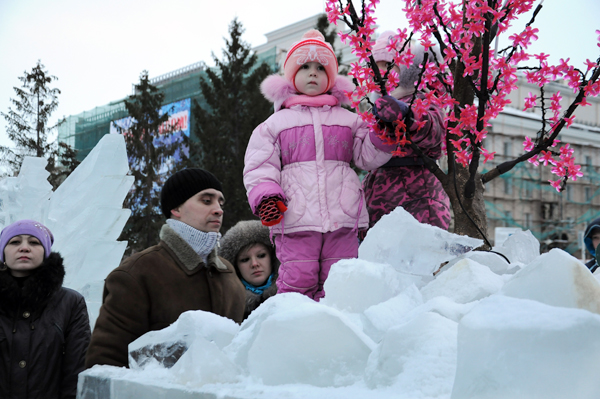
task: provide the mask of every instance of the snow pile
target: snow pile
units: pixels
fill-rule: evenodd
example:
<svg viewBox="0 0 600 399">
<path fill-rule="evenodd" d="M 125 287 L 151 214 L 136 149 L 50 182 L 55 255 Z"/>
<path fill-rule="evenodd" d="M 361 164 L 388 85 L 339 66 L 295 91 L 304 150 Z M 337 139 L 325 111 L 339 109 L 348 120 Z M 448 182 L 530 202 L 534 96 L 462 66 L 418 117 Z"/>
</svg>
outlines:
<svg viewBox="0 0 600 399">
<path fill-rule="evenodd" d="M 359 258 L 377 263 L 386 263 L 393 266 L 397 271 L 423 276 L 429 276 L 439 268 L 441 264 L 482 245 L 484 241 L 465 236 L 455 235 L 437 227 L 426 225 L 426 228 L 400 206 L 395 211 L 381 218 L 376 228 L 371 229 L 359 249 Z"/>
<path fill-rule="evenodd" d="M 497 295 L 486 298 L 462 319 L 458 331 L 458 360 L 456 376 L 452 392 L 451 399 L 477 398 L 598 398 L 600 394 L 600 383 L 597 377 L 600 355 L 600 341 L 597 336 L 600 331 L 600 316 L 584 310 L 551 306 L 535 301 Z"/>
<path fill-rule="evenodd" d="M 363 374 L 369 356 L 376 344 L 341 312 L 333 308 L 321 305 L 304 296 L 295 293 L 281 296 L 256 310 L 242 326 L 239 334 L 225 350 L 238 366 L 251 377 L 262 381 L 267 385 L 276 385 L 301 383 L 322 387 L 350 385 Z"/>
<path fill-rule="evenodd" d="M 240 326 L 220 317 L 203 312 L 186 312 L 172 327 L 145 335 L 130 345 L 131 370 L 99 365 L 80 374 L 79 398 L 162 397 L 299 398 L 426 399 L 505 398 L 600 398 L 600 381 L 594 374 L 600 367 L 600 284 L 578 260 L 558 249 L 539 256 L 539 242 L 530 239 L 530 233 L 517 234 L 497 251 L 516 263 L 509 263 L 497 254 L 464 251 L 479 244 L 447 233 L 439 238 L 437 229 L 426 225 L 414 224 L 410 215 L 399 208 L 372 229 L 361 248 L 359 259 L 342 261 L 335 264 L 325 285 L 326 297 L 320 304 L 298 294 L 276 295 L 265 302 Z M 429 274 L 445 261 L 449 261 L 434 278 Z M 411 261 L 399 259 L 405 252 Z M 404 234 L 409 225 L 411 240 Z"/>
<path fill-rule="evenodd" d="M 54 192 L 47 180 L 49 174 L 45 169 L 47 162 L 44 158 L 25 157 L 18 177 L 9 177 L 0 181 L 0 229 L 20 219 L 34 219 L 46 225 L 53 233 L 55 239 L 53 249 L 63 255 L 66 272 L 64 285 L 82 293 L 86 299 L 92 329 L 100 308 L 102 297 L 103 282 L 108 273 L 119 265 L 127 244 L 117 240 L 132 211 L 123 208 L 123 202 L 134 180 L 133 176 L 127 176 L 129 169 L 123 135 L 105 135 L 77 168 Z"/>
</svg>

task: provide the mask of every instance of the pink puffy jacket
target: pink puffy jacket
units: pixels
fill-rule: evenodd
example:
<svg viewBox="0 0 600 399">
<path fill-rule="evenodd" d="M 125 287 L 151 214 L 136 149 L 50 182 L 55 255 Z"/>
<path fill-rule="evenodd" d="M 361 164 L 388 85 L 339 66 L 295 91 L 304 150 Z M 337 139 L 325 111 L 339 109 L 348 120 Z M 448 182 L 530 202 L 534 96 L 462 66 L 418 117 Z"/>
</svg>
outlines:
<svg viewBox="0 0 600 399">
<path fill-rule="evenodd" d="M 266 98 L 275 103 L 275 113 L 255 129 L 250 139 L 245 156 L 244 181 L 250 205 L 255 215 L 259 205 L 264 198 L 279 196 L 286 202 L 288 209 L 285 213 L 283 222 L 271 228 L 273 233 L 307 231 L 329 232 L 342 228 L 367 228 L 368 216 L 359 178 L 349 164 L 353 161 L 358 168 L 372 170 L 384 164 L 391 158 L 390 151 L 396 149 L 385 145 L 356 114 L 342 108 L 339 103 L 347 101 L 343 91 L 353 91 L 354 85 L 346 78 L 338 76 L 331 93 L 313 97 L 297 94 L 292 84 L 280 76 L 272 75 L 262 83 L 261 89 Z"/>
</svg>

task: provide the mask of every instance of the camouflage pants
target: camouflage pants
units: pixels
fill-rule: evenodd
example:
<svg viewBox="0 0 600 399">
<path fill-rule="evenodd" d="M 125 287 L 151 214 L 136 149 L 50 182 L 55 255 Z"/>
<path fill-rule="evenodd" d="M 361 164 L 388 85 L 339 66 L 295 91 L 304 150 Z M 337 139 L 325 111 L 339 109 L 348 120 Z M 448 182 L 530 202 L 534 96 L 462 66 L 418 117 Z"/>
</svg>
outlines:
<svg viewBox="0 0 600 399">
<path fill-rule="evenodd" d="M 370 172 L 363 181 L 363 186 L 369 218 L 369 227 L 373 227 L 382 216 L 391 212 L 398 206 L 402 207 L 420 222 L 447 229 L 451 219 L 449 198 L 443 189 L 441 184 L 433 174 L 423 166 L 417 165 L 413 166 L 383 167 Z"/>
</svg>

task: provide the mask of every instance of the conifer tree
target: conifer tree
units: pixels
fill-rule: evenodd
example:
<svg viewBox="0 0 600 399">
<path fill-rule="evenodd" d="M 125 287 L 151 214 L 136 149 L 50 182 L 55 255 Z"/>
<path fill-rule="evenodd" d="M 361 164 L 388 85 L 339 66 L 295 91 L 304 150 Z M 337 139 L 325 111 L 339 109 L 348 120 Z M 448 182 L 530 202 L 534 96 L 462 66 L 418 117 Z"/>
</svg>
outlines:
<svg viewBox="0 0 600 399">
<path fill-rule="evenodd" d="M 121 239 L 129 240 L 128 254 L 136 252 L 158 243 L 160 226 L 164 223 L 164 218 L 160 209 L 160 191 L 164 181 L 175 171 L 187 166 L 187 158 L 180 149 L 188 145 L 186 135 L 177 136 L 177 140 L 168 139 L 174 134 L 174 129 L 165 125 L 169 117 L 168 113 L 162 114 L 160 110 L 164 99 L 164 94 L 156 87 L 150 83 L 147 71 L 143 71 L 140 76 L 140 82 L 135 87 L 135 94 L 125 101 L 125 105 L 131 119 L 129 128 L 125 129 L 121 126 L 115 126 L 124 135 L 129 159 L 130 171 L 135 178 L 134 185 L 126 199 L 126 205 L 132 212 L 131 216 L 121 235 Z"/>
<path fill-rule="evenodd" d="M 53 126 L 48 126 L 49 119 L 58 106 L 58 95 L 62 92 L 57 88 L 51 88 L 52 82 L 58 78 L 49 74 L 39 60 L 35 67 L 29 72 L 25 71 L 23 76 L 18 78 L 22 83 L 21 87 L 14 87 L 17 98 L 10 100 L 14 107 L 9 109 L 8 113 L 0 113 L 5 119 L 7 123 L 7 134 L 10 140 L 15 144 L 15 148 L 0 146 L 1 163 L 9 167 L 11 174 L 17 175 L 25 156 L 42 157 L 48 159 L 47 169 L 50 174 L 49 180 L 54 189 L 72 172 L 79 163 L 76 157 L 76 151 L 66 143 L 49 142 L 49 134 L 60 125 L 62 121 Z"/>
<path fill-rule="evenodd" d="M 223 60 L 219 59 L 213 54 L 216 67 L 207 71 L 207 78 L 201 76 L 200 85 L 207 107 L 202 107 L 195 101 L 193 112 L 195 119 L 195 134 L 198 140 L 190 149 L 190 156 L 192 163 L 213 172 L 223 184 L 223 189 L 226 201 L 222 233 L 239 221 L 255 218 L 249 206 L 243 182 L 244 157 L 247 144 L 254 129 L 272 113 L 272 104 L 263 97 L 260 91 L 260 84 L 273 70 L 266 64 L 257 65 L 257 56 L 251 50 L 250 45 L 242 41 L 243 27 L 239 21 L 235 18 L 229 25 L 229 39 L 225 39 L 226 45 L 223 51 Z"/>
</svg>

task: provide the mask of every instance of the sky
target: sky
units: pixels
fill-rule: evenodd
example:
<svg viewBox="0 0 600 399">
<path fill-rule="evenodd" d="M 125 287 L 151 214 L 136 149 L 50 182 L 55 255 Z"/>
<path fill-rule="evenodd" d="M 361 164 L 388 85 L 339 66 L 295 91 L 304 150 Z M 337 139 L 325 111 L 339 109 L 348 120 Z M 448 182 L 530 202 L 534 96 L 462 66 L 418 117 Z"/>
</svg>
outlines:
<svg viewBox="0 0 600 399">
<path fill-rule="evenodd" d="M 16 97 L 13 87 L 20 86 L 19 76 L 32 69 L 39 59 L 50 74 L 58 77 L 53 86 L 60 89 L 59 106 L 49 122 L 54 123 L 64 116 L 74 115 L 123 98 L 130 94 L 142 71 L 147 70 L 152 78 L 200 61 L 213 65 L 211 52 L 220 57 L 229 24 L 236 16 L 246 29 L 243 39 L 254 47 L 266 43 L 265 34 L 325 11 L 323 0 L 262 0 L 258 1 L 236 0 L 172 0 L 168 2 L 156 0 L 105 0 L 101 1 L 63 0 L 0 0 L 0 112 L 7 113 L 11 105 L 10 99 Z M 582 65 L 585 58 L 595 59 L 600 55 L 595 30 L 600 29 L 600 0 L 545 0 L 534 25 L 540 29 L 538 41 L 531 48 L 532 52 L 545 52 L 551 54 L 550 62 L 569 57 L 577 65 Z M 380 31 L 406 27 L 401 9 L 404 2 L 400 0 L 381 0 L 376 12 Z M 6 135 L 6 121 L 0 117 L 0 145 L 11 145 Z M 514 26 L 523 28 L 526 21 L 521 21 Z"/>
</svg>

